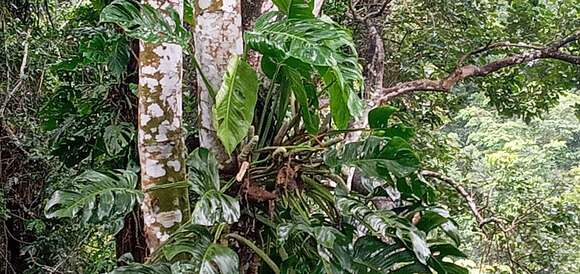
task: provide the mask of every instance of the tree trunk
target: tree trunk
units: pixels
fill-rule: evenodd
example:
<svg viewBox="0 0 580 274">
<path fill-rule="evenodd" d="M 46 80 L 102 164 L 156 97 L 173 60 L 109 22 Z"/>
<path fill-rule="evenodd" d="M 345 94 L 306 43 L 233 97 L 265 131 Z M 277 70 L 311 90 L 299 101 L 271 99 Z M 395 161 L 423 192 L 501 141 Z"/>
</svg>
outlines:
<svg viewBox="0 0 580 274">
<path fill-rule="evenodd" d="M 243 55 L 241 0 L 202 0 L 196 2 L 196 24 L 194 32 L 195 50 L 195 55 L 201 67 L 202 72 L 209 82 L 216 90 L 220 87 L 223 75 L 227 68 L 229 60 L 233 54 L 239 55 Z M 222 166 L 231 166 L 230 158 L 225 151 L 218 138 L 212 122 L 212 109 L 214 101 L 202 79 L 202 75 L 198 75 L 198 82 L 200 129 L 200 146 L 208 149 L 213 152 Z"/>
<path fill-rule="evenodd" d="M 157 44 L 152 44 L 141 41 L 140 45 L 139 62 L 139 97 L 138 144 L 141 169 L 141 185 L 145 193 L 144 201 L 142 205 L 146 241 L 150 252 L 154 251 L 161 243 L 168 239 L 170 234 L 189 218 L 190 213 L 187 189 L 182 183 L 186 179 L 185 156 L 185 148 L 182 129 L 182 49 L 179 45 L 167 43 Z M 171 7 L 183 15 L 183 2 L 179 0 L 148 0 L 144 2 L 155 8 L 164 9 Z M 164 185 L 163 189 L 158 187 Z"/>
</svg>

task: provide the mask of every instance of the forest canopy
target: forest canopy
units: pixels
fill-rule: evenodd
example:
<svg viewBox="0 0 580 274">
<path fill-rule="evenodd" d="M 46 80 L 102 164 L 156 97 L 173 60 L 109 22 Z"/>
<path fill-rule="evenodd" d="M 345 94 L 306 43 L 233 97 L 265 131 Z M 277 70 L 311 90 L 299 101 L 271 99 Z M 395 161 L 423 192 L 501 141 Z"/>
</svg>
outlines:
<svg viewBox="0 0 580 274">
<path fill-rule="evenodd" d="M 0 3 L 1 48 L 0 77 L 0 222 L 0 271 L 7 273 L 198 273 L 210 274 L 265 273 L 378 273 L 517 274 L 580 273 L 580 95 L 577 90 L 580 73 L 580 5 L 574 0 L 487 0 L 483 1 L 381 0 L 5 0 Z"/>
</svg>

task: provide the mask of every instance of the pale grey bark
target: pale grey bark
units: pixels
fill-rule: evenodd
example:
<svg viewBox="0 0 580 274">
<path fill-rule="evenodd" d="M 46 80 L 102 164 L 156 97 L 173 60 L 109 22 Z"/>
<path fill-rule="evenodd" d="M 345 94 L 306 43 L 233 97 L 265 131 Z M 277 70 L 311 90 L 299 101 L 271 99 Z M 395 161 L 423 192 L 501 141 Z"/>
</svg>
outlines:
<svg viewBox="0 0 580 274">
<path fill-rule="evenodd" d="M 241 4 L 241 0 L 201 0 L 196 3 L 196 25 L 194 31 L 195 55 L 200 65 L 203 74 L 216 91 L 220 86 L 229 61 L 233 54 L 239 55 L 243 55 Z M 214 102 L 210 93 L 202 78 L 202 75 L 198 75 L 199 108 L 200 126 L 199 139 L 200 137 L 200 145 L 212 151 L 222 166 L 227 164 L 230 159 L 219 140 L 213 125 L 212 118 L 212 110 Z"/>
<path fill-rule="evenodd" d="M 182 49 L 180 45 L 166 43 L 158 44 L 145 43 L 140 41 L 139 65 L 138 145 L 141 168 L 141 186 L 145 194 L 144 200 L 141 206 L 143 212 L 145 235 L 149 251 L 153 252 L 160 244 L 169 238 L 170 234 L 189 218 L 189 205 L 187 189 L 181 186 L 185 180 L 185 160 L 186 148 L 184 144 L 182 128 Z M 180 0 L 148 0 L 144 2 L 162 11 L 170 7 L 182 14 L 184 3 Z"/>
</svg>

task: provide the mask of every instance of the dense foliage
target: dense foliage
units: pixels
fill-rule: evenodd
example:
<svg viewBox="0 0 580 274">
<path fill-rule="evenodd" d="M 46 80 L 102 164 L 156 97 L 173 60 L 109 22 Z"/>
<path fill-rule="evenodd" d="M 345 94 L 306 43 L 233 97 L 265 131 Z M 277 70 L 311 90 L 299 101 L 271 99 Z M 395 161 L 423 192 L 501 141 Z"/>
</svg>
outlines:
<svg viewBox="0 0 580 274">
<path fill-rule="evenodd" d="M 578 67 L 558 60 L 543 60 L 510 66 L 489 75 L 460 82 L 450 93 L 412 93 L 380 105 L 368 104 L 364 83 L 368 74 L 366 61 L 373 53 L 366 38 L 369 24 L 380 26 L 385 53 L 384 87 L 419 78 L 443 78 L 454 71 L 463 55 L 501 40 L 540 47 L 579 30 L 578 5 L 573 1 L 385 1 L 366 1 L 327 0 L 322 17 L 313 16 L 314 1 L 273 0 L 279 10 L 263 13 L 244 35 L 244 46 L 253 52 L 231 58 L 220 87 L 210 86 L 192 55 L 190 30 L 195 23 L 195 1 L 185 0 L 184 19 L 174 9 L 162 13 L 150 6 L 127 0 L 56 1 L 12 0 L 0 4 L 2 51 L 1 99 L 0 218 L 4 225 L 1 253 L 5 273 L 450 273 L 577 273 L 580 262 L 579 235 L 580 177 Z M 188 149 L 187 181 L 168 185 L 190 192 L 191 219 L 144 260 L 133 250 L 125 248 L 127 235 L 142 234 L 138 207 L 144 198 L 139 186 L 137 143 L 137 40 L 153 43 L 168 42 L 182 45 L 186 53 L 184 68 L 184 126 Z M 223 172 L 214 154 L 198 145 L 196 85 L 207 85 L 215 101 L 212 117 L 219 140 L 237 165 L 234 173 Z M 469 55 L 465 63 L 480 65 L 528 50 L 524 47 L 494 49 Z M 352 13 L 362 11 L 384 10 L 383 16 L 363 22 Z M 574 40 L 565 51 L 577 55 L 579 44 Z M 251 53 L 262 55 L 257 65 L 248 60 Z M 468 191 L 467 196 L 458 191 L 457 184 Z M 352 126 L 364 120 L 362 129 Z"/>
</svg>

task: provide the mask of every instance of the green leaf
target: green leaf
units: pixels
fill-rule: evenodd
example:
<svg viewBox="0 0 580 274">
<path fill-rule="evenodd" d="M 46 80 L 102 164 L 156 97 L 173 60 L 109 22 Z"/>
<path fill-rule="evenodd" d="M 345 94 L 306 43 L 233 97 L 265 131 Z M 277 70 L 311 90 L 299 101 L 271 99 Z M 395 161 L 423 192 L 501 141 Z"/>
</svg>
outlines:
<svg viewBox="0 0 580 274">
<path fill-rule="evenodd" d="M 288 85 L 293 92 L 300 107 L 300 111 L 303 122 L 306 129 L 309 133 L 314 134 L 318 132 L 320 121 L 317 111 L 317 104 L 311 104 L 309 93 L 316 92 L 312 90 L 307 90 L 306 86 L 303 82 L 301 75 L 297 71 L 290 67 L 282 67 L 282 77 L 285 77 L 286 84 Z"/>
<path fill-rule="evenodd" d="M 354 246 L 353 267 L 356 272 L 361 274 L 380 273 L 387 273 L 395 264 L 399 264 L 413 262 L 415 258 L 411 252 L 407 251 L 400 251 L 404 246 L 399 241 L 392 244 L 388 244 L 373 236 L 364 236 L 356 240 Z"/>
<path fill-rule="evenodd" d="M 272 2 L 277 6 L 279 10 L 288 16 L 288 18 L 305 19 L 314 18 L 313 12 L 313 8 L 314 0 L 273 0 Z"/>
<path fill-rule="evenodd" d="M 389 106 L 381 106 L 383 107 L 378 107 L 371 110 L 368 114 L 368 123 L 370 128 L 375 129 L 385 129 L 390 128 L 388 124 L 390 116 L 398 110 L 397 108 Z"/>
<path fill-rule="evenodd" d="M 82 219 L 83 223 L 97 223 L 102 224 L 108 221 L 114 222 L 117 219 L 121 219 L 132 210 L 135 204 L 141 202 L 143 198 L 142 192 L 136 189 L 138 178 L 134 171 L 124 170 L 117 170 L 117 172 L 111 175 L 89 170 L 77 177 L 74 181 L 82 184 L 79 190 L 56 191 L 49 200 L 45 207 L 45 216 L 48 218 L 72 218 L 78 216 L 82 212 Z M 113 226 L 111 229 L 115 235 L 122 227 L 122 221 L 120 226 Z"/>
<path fill-rule="evenodd" d="M 240 210 L 239 201 L 232 197 L 221 192 L 218 169 L 218 162 L 212 153 L 208 150 L 204 148 L 197 148 L 188 156 L 189 181 L 193 191 L 200 196 L 195 205 L 192 215 L 192 223 L 209 226 L 220 223 L 226 223 L 230 224 L 236 222 L 240 216 Z"/>
<path fill-rule="evenodd" d="M 236 147 L 246 135 L 253 119 L 255 105 L 257 100 L 258 82 L 257 75 L 250 65 L 245 62 L 238 56 L 234 55 L 230 61 L 226 72 L 224 75 L 222 85 L 215 98 L 215 103 L 213 111 L 217 134 L 223 145 L 227 153 L 231 154 Z"/>
<path fill-rule="evenodd" d="M 330 108 L 333 121 L 337 128 L 342 129 L 346 129 L 350 120 L 351 116 L 348 106 L 349 98 L 349 94 L 344 93 L 339 84 L 336 80 L 336 76 L 329 71 L 323 78 L 324 82 L 328 85 L 327 88 L 329 94 L 330 100 Z"/>
<path fill-rule="evenodd" d="M 362 68 L 358 62 L 355 46 L 349 33 L 335 24 L 314 18 L 310 19 L 284 19 L 272 22 L 272 14 L 266 19 L 260 20 L 260 24 L 252 31 L 246 32 L 245 39 L 249 47 L 258 51 L 265 56 L 294 67 L 286 61 L 295 60 L 302 64 L 299 69 L 295 67 L 299 72 L 307 78 L 317 74 L 323 79 L 330 96 L 332 117 L 336 126 L 340 128 L 346 128 L 351 117 L 360 115 L 362 108 L 362 104 L 357 94 L 362 88 L 363 83 Z"/>
<path fill-rule="evenodd" d="M 396 137 L 389 140 L 371 136 L 364 141 L 350 143 L 346 144 L 342 150 L 332 150 L 325 155 L 325 163 L 331 167 L 338 168 L 343 165 L 352 166 L 356 167 L 366 176 L 377 177 L 387 179 L 391 179 L 389 174 L 399 177 L 403 177 L 417 170 L 419 166 L 420 162 L 408 143 L 401 138 Z"/>
<path fill-rule="evenodd" d="M 183 225 L 164 242 L 151 256 L 150 265 L 136 264 L 116 269 L 111 273 L 116 273 L 173 274 L 239 274 L 239 260 L 237 254 L 228 247 L 218 244 L 212 242 L 211 233 L 205 227 L 189 223 Z"/>
<path fill-rule="evenodd" d="M 107 151 L 111 156 L 117 155 L 119 153 L 125 148 L 134 137 L 134 133 L 133 126 L 128 123 L 122 123 L 118 124 L 113 124 L 106 127 L 104 132 L 103 137 Z"/>
<path fill-rule="evenodd" d="M 409 247 L 414 254 L 416 259 L 422 264 L 426 264 L 431 254 L 426 241 L 426 234 L 420 231 L 408 220 L 397 215 L 393 211 L 385 210 L 372 210 L 361 202 L 355 199 L 347 197 L 339 197 L 337 201 L 337 206 L 342 214 L 356 218 L 361 223 L 374 233 L 376 233 L 383 237 L 397 239 L 407 247 Z"/>
<path fill-rule="evenodd" d="M 114 23 L 120 26 L 126 33 L 130 37 L 142 40 L 149 43 L 160 43 L 165 42 L 178 44 L 187 49 L 191 34 L 183 26 L 178 12 L 170 7 L 165 10 L 166 15 L 147 4 L 142 5 L 137 2 L 129 0 L 115 0 L 103 9 L 100 15 L 100 23 Z"/>
<path fill-rule="evenodd" d="M 238 264 L 239 266 L 239 260 L 237 255 L 234 251 L 227 247 L 221 245 L 215 244 L 211 244 L 206 250 L 202 258 L 199 273 L 202 274 L 239 274 Z"/>
<path fill-rule="evenodd" d="M 191 152 L 187 159 L 187 163 L 189 171 L 189 181 L 194 192 L 200 196 L 211 190 L 220 190 L 220 185 L 218 163 L 215 157 L 208 149 L 200 147 Z"/>
<path fill-rule="evenodd" d="M 110 44 L 111 48 L 110 57 L 108 63 L 108 67 L 113 75 L 119 77 L 124 74 L 127 70 L 127 66 L 130 58 L 130 52 L 129 45 L 126 39 L 117 39 Z"/>
<path fill-rule="evenodd" d="M 194 13 L 195 15 L 193 0 L 184 0 L 184 6 L 183 21 L 191 26 L 195 26 L 195 18 Z"/>
<path fill-rule="evenodd" d="M 216 224 L 223 223 L 231 224 L 237 221 L 240 216 L 240 208 L 238 200 L 230 196 L 215 190 L 211 190 L 205 193 L 204 193 L 196 203 L 192 215 L 192 223 L 209 226 Z"/>
</svg>

